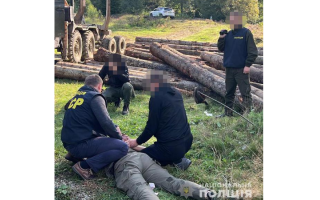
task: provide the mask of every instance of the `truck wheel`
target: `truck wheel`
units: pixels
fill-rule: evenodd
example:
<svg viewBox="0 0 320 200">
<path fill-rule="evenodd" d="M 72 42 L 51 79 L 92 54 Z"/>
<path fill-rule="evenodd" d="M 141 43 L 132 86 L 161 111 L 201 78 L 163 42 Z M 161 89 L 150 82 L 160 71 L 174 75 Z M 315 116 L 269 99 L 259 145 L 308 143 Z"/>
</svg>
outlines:
<svg viewBox="0 0 320 200">
<path fill-rule="evenodd" d="M 161 14 L 158 15 L 160 16 L 158 17 L 163 18 L 163 15 Z"/>
<path fill-rule="evenodd" d="M 110 36 L 105 36 L 107 37 L 104 37 L 101 43 L 101 46 L 106 49 L 111 53 L 116 53 L 117 49 L 117 45 L 115 39 Z"/>
<path fill-rule="evenodd" d="M 93 58 L 93 54 L 95 49 L 95 42 L 94 35 L 92 31 L 86 31 L 83 35 L 83 47 L 82 56 L 82 60 L 88 59 L 92 59 Z"/>
<path fill-rule="evenodd" d="M 114 39 L 115 39 L 117 48 L 116 51 L 118 54 L 122 54 L 122 56 L 125 52 L 126 48 L 126 42 L 124 37 L 120 36 L 115 36 Z"/>
<path fill-rule="evenodd" d="M 77 30 L 75 30 L 74 33 L 70 34 L 69 37 L 69 44 L 68 55 L 68 59 L 72 62 L 73 62 L 77 63 L 81 61 L 82 51 L 82 40 L 80 32 Z"/>
</svg>

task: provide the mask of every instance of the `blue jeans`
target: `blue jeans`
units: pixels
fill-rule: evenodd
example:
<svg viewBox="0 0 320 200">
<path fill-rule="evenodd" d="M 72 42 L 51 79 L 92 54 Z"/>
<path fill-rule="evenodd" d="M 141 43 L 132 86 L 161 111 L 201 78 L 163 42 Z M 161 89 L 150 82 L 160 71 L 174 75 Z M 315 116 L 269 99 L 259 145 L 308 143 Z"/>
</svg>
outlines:
<svg viewBox="0 0 320 200">
<path fill-rule="evenodd" d="M 113 138 L 105 137 L 97 137 L 75 145 L 70 145 L 65 147 L 74 157 L 81 158 L 87 158 L 86 162 L 87 162 L 91 169 L 95 172 L 99 171 L 99 170 L 104 168 L 111 163 L 118 160 L 127 154 L 128 150 L 127 144 L 121 140 Z"/>
</svg>

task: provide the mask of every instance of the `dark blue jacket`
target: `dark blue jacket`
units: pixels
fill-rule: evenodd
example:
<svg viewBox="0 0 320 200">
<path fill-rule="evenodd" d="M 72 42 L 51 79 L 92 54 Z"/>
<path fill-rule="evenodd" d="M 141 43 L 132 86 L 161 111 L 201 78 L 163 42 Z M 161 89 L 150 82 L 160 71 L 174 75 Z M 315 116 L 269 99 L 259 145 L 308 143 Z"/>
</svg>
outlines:
<svg viewBox="0 0 320 200">
<path fill-rule="evenodd" d="M 96 137 L 98 135 L 94 135 L 94 131 L 97 133 L 104 133 L 103 129 L 99 123 L 91 108 L 90 103 L 93 98 L 98 95 L 102 96 L 104 98 L 101 94 L 92 88 L 85 85 L 79 89 L 76 95 L 72 98 L 70 103 L 65 113 L 63 121 L 63 127 L 61 133 L 61 138 L 62 142 L 66 145 L 71 144 L 76 144 L 89 139 Z"/>
<path fill-rule="evenodd" d="M 224 67 L 237 68 L 241 68 L 245 67 L 248 54 L 247 51 L 247 46 L 246 35 L 248 30 L 247 28 L 243 28 L 234 32 L 236 31 L 229 31 L 227 35 L 225 36 L 224 49 L 224 57 L 223 61 Z"/>
</svg>

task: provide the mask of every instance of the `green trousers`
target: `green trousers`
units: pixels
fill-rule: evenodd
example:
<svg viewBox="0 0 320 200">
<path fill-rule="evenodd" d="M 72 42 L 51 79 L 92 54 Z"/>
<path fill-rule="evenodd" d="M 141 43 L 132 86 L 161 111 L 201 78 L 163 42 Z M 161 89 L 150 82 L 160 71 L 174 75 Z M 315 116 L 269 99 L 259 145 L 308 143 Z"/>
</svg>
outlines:
<svg viewBox="0 0 320 200">
<path fill-rule="evenodd" d="M 244 74 L 243 71 L 244 68 L 226 68 L 226 77 L 225 81 L 226 89 L 225 102 L 228 107 L 233 108 L 234 101 L 235 97 L 235 93 L 237 85 L 238 85 L 242 98 L 242 104 L 241 108 L 243 112 L 251 108 L 252 102 L 251 90 L 249 74 Z M 230 110 L 226 108 L 226 112 L 231 112 Z"/>
<path fill-rule="evenodd" d="M 154 183 L 156 187 L 163 189 L 170 193 L 181 196 L 190 196 L 196 199 L 205 199 L 208 189 L 205 188 L 195 183 L 188 181 L 176 178 L 171 175 L 167 171 L 157 164 L 146 154 L 129 150 L 129 153 L 124 157 L 117 161 L 114 167 L 115 179 L 117 188 L 125 191 L 130 198 L 136 200 L 159 200 L 158 196 L 155 195 L 154 191 L 150 188 L 149 183 Z"/>
<path fill-rule="evenodd" d="M 119 98 L 123 99 L 125 104 L 129 105 L 130 103 L 131 98 L 135 98 L 135 94 L 133 86 L 128 82 L 126 83 L 124 83 L 121 88 L 108 87 L 105 91 L 102 92 L 102 95 L 106 98 L 107 102 L 114 102 L 119 101 Z"/>
</svg>

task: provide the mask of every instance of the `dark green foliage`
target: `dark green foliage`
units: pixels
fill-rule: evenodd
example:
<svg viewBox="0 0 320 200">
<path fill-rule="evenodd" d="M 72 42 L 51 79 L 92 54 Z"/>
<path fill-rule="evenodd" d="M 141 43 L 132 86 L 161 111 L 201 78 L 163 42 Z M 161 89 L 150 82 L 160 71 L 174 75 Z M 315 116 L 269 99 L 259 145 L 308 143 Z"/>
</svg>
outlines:
<svg viewBox="0 0 320 200">
<path fill-rule="evenodd" d="M 257 23 L 263 21 L 263 0 L 134 0 L 111 0 L 111 14 L 144 14 L 148 13 L 154 9 L 163 6 L 170 7 L 174 9 L 177 17 L 190 18 L 205 18 L 207 19 L 212 18 L 212 20 L 218 21 L 222 20 L 224 21 L 231 11 L 236 10 L 242 11 L 247 17 L 247 21 L 250 23 Z M 86 0 L 87 10 L 90 9 L 90 12 L 86 11 L 86 16 L 90 14 L 90 19 L 97 17 L 100 13 L 105 16 L 106 10 L 106 0 Z M 75 0 L 75 11 L 77 11 L 79 6 L 79 0 Z M 72 0 L 66 0 L 70 3 Z"/>
</svg>

